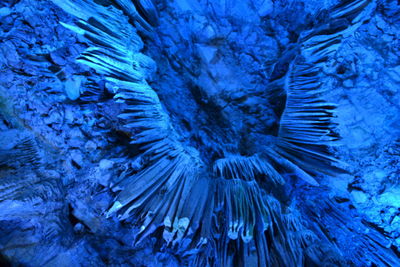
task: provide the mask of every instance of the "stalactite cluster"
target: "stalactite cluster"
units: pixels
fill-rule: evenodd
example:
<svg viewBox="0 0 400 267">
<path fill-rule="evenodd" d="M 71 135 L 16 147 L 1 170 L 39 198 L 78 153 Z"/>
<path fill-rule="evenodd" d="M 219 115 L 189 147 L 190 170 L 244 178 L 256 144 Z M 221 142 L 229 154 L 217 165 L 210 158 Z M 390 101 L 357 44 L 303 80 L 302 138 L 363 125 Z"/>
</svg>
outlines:
<svg viewBox="0 0 400 267">
<path fill-rule="evenodd" d="M 36 266 L 53 266 L 66 260 L 66 265 L 111 266 L 296 266 L 398 266 L 399 246 L 395 230 L 382 230 L 382 226 L 366 220 L 343 193 L 333 193 L 329 183 L 341 183 L 341 179 L 355 174 L 350 155 L 346 159 L 346 132 L 341 129 L 344 120 L 341 102 L 334 102 L 338 89 L 334 79 L 345 79 L 343 86 L 353 87 L 348 77 L 357 77 L 355 64 L 344 64 L 347 59 L 334 60 L 381 13 L 394 25 L 400 8 L 394 1 L 340 0 L 314 6 L 301 1 L 252 1 L 240 4 L 234 1 L 68 0 L 51 0 L 52 17 L 48 27 L 55 29 L 54 42 L 61 47 L 47 52 L 47 47 L 30 44 L 25 48 L 18 47 L 27 63 L 14 63 L 2 49 L 5 67 L 28 78 L 21 86 L 14 80 L 3 84 L 13 93 L 23 89 L 35 99 L 48 99 L 49 104 L 31 104 L 39 115 L 46 105 L 51 110 L 30 122 L 22 116 L 17 117 L 11 107 L 14 100 L 1 91 L 2 140 L 16 135 L 12 143 L 0 151 L 0 228 L 6 238 L 0 238 L 0 251 L 6 261 Z M 14 0 L 0 9 L 0 15 L 10 20 L 9 25 L 17 23 L 12 11 L 25 6 Z M 23 34 L 11 30 L 2 32 L 1 40 L 23 40 Z M 345 190 L 365 193 L 354 180 Z M 47 253 L 47 257 L 20 256 L 25 253 Z M 394 67 L 397 73 L 394 79 L 399 89 L 400 71 Z M 241 44 L 240 34 L 246 30 L 250 33 Z M 35 25 L 25 18 L 21 23 L 35 29 Z M 40 130 L 42 120 L 51 130 Z M 29 238 L 24 229 L 37 232 Z M 50 11 L 40 5 L 45 18 Z M 36 32 L 32 35 L 44 39 L 44 33 Z M 0 25 L 2 29 L 8 26 L 5 19 Z M 358 192 L 354 201 L 359 201 L 361 197 Z M 10 48 L 16 45 L 12 42 L 6 43 Z M 398 200 L 391 200 L 395 208 Z M 17 222 L 12 228 L 6 225 Z"/>
</svg>

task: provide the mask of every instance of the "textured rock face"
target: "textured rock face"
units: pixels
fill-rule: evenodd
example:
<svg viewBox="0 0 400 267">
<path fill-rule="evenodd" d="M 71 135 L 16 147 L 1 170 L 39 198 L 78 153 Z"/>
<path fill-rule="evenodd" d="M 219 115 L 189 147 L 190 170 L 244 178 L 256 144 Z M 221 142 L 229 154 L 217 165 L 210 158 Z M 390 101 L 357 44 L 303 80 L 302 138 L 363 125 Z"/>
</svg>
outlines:
<svg viewBox="0 0 400 267">
<path fill-rule="evenodd" d="M 204 1 L 200 0 L 150 1 L 80 1 L 15 0 L 0 2 L 0 265 L 55 266 L 236 266 L 301 266 L 330 264 L 334 266 L 399 265 L 400 233 L 400 45 L 400 7 L 397 1 Z M 308 120 L 314 125 L 317 116 L 318 126 L 308 127 Z"/>
</svg>

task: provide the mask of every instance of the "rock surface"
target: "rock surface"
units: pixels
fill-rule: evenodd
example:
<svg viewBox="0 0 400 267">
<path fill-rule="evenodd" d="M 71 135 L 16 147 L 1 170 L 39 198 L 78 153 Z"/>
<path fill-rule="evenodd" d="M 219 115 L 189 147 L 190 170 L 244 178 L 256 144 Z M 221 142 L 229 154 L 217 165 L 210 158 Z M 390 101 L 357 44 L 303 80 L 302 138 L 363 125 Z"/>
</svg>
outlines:
<svg viewBox="0 0 400 267">
<path fill-rule="evenodd" d="M 140 229 L 131 220 L 121 221 L 115 216 L 106 216 L 117 195 L 110 188 L 120 180 L 139 171 L 147 160 L 129 138 L 136 133 L 125 126 L 117 115 L 126 107 L 112 99 L 115 92 L 105 75 L 76 60 L 90 44 L 87 39 L 62 26 L 60 22 L 72 25 L 74 18 L 50 1 L 6 0 L 0 4 L 0 265 L 58 266 L 183 266 L 191 261 L 169 247 L 162 247 L 155 235 L 134 246 Z M 276 132 L 285 98 L 273 93 L 283 83 L 291 61 L 298 48 L 299 34 L 322 17 L 337 1 L 261 1 L 177 1 L 141 1 L 145 16 L 155 30 L 149 33 L 142 29 L 146 57 L 133 59 L 143 63 L 139 68 L 168 111 L 181 138 L 198 149 L 205 160 L 212 161 L 219 154 L 239 150 L 243 155 L 257 149 L 257 142 L 266 141 L 265 132 Z M 373 11 L 370 19 L 342 42 L 339 49 L 324 66 L 321 80 L 328 88 L 326 98 L 337 105 L 335 113 L 336 130 L 341 137 L 340 145 L 331 150 L 346 165 L 347 173 L 319 178 L 320 188 L 314 188 L 296 180 L 288 185 L 287 198 L 291 198 L 291 205 L 312 218 L 320 218 L 330 235 L 327 239 L 338 247 L 346 264 L 370 265 L 377 262 L 376 254 L 358 255 L 358 247 L 368 246 L 358 238 L 365 235 L 377 244 L 376 251 L 385 251 L 383 256 L 399 264 L 400 238 L 400 44 L 399 4 L 395 1 L 383 1 Z M 354 249 L 345 250 L 348 243 L 354 244 Z"/>
</svg>

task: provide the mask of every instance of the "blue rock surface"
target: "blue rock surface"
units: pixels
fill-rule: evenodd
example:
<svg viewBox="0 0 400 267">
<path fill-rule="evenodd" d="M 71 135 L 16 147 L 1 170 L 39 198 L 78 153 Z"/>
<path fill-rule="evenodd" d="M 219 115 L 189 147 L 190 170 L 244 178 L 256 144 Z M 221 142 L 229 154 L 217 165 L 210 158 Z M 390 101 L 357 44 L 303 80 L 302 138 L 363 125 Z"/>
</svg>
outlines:
<svg viewBox="0 0 400 267">
<path fill-rule="evenodd" d="M 0 266 L 400 266 L 400 2 L 393 0 L 339 0 L 319 1 L 253 0 L 249 1 L 159 0 L 6 0 L 0 2 Z"/>
</svg>

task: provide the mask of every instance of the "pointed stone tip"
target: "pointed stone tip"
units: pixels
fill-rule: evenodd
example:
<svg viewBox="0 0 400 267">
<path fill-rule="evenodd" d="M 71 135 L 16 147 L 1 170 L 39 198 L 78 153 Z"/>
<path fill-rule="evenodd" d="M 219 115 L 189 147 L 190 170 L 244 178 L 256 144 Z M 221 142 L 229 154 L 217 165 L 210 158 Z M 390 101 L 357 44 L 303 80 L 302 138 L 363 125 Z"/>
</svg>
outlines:
<svg viewBox="0 0 400 267">
<path fill-rule="evenodd" d="M 300 178 L 309 184 L 313 186 L 320 186 L 320 184 L 312 177 L 308 175 L 306 176 L 300 176 Z"/>
<path fill-rule="evenodd" d="M 112 214 L 116 212 L 124 206 L 118 201 L 116 201 L 107 213 L 106 216 L 106 218 L 109 218 Z"/>
</svg>

